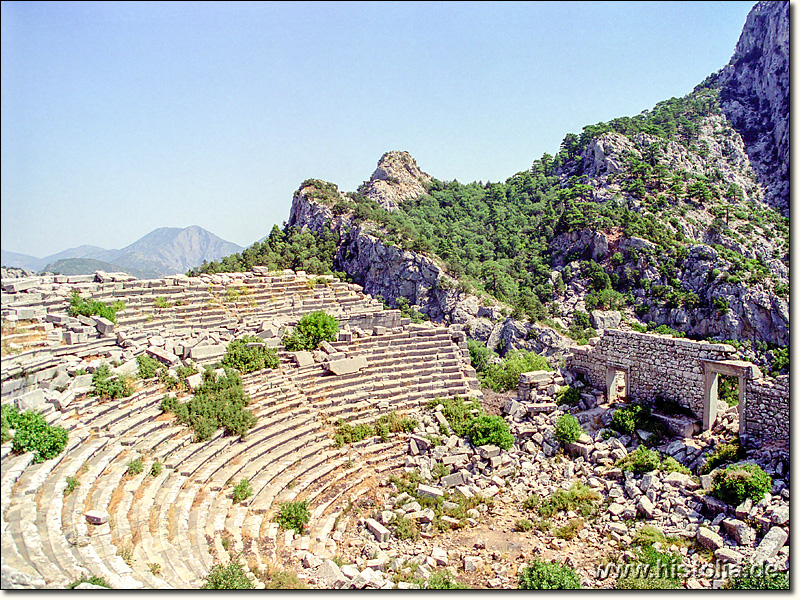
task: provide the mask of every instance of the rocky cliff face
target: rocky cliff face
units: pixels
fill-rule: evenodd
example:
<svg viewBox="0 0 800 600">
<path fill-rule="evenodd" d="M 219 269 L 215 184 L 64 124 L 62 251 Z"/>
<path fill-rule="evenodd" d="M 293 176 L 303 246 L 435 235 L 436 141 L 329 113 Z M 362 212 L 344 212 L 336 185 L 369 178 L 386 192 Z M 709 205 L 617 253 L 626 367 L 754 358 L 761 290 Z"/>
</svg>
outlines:
<svg viewBox="0 0 800 600">
<path fill-rule="evenodd" d="M 749 14 L 731 61 L 717 76 L 721 92 L 722 110 L 744 140 L 747 153 L 766 192 L 766 201 L 789 217 L 789 207 L 789 2 L 765 1 L 757 4 Z"/>
<path fill-rule="evenodd" d="M 359 188 L 359 193 L 377 202 L 380 206 L 388 211 L 396 210 L 403 200 L 415 198 L 427 192 L 423 184 L 431 179 L 430 175 L 422 171 L 408 152 L 402 151 L 392 151 L 384 154 L 379 161 L 376 169 L 368 181 Z"/>
</svg>

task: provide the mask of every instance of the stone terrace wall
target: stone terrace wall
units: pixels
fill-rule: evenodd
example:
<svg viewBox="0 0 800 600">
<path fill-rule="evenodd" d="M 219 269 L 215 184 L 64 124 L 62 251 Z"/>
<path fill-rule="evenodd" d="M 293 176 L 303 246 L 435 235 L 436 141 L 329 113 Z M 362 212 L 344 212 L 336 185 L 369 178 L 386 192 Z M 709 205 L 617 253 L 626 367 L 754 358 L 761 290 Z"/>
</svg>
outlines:
<svg viewBox="0 0 800 600">
<path fill-rule="evenodd" d="M 676 401 L 693 411 L 700 418 L 704 413 L 705 380 L 704 361 L 727 361 L 735 351 L 732 346 L 656 335 L 607 329 L 602 337 L 590 339 L 590 345 L 575 347 L 566 357 L 566 368 L 584 374 L 592 386 L 606 389 L 606 375 L 609 367 L 627 372 L 627 385 L 626 396 L 638 400 L 654 400 L 657 396 Z M 743 368 L 750 367 L 756 378 L 744 377 L 744 415 L 740 415 L 741 428 L 751 443 L 789 445 L 789 375 L 772 380 L 761 378 L 757 366 L 741 361 L 736 362 Z"/>
<path fill-rule="evenodd" d="M 723 361 L 736 351 L 732 346 L 724 344 L 714 344 L 670 337 L 617 330 L 606 330 L 601 338 L 593 338 L 593 345 L 574 348 L 566 358 L 566 367 L 584 373 L 593 385 L 605 390 L 607 370 L 610 366 L 627 372 L 627 397 L 638 400 L 653 400 L 658 396 L 679 402 L 699 416 L 703 414 L 704 386 L 704 372 L 701 360 Z"/>
<path fill-rule="evenodd" d="M 790 388 L 788 375 L 777 377 L 774 381 L 766 379 L 754 379 L 746 382 L 746 395 L 744 420 L 747 438 L 752 441 L 761 441 L 776 445 L 785 445 L 788 450 L 790 416 L 789 412 Z"/>
</svg>

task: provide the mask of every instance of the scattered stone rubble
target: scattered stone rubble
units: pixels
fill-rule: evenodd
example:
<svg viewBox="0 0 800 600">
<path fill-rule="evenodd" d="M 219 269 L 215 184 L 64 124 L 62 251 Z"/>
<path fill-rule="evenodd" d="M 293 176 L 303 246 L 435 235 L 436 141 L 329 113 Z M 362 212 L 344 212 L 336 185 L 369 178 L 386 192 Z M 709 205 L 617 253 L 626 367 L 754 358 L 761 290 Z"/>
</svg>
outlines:
<svg viewBox="0 0 800 600">
<path fill-rule="evenodd" d="M 658 528 L 665 536 L 685 541 L 659 549 L 679 552 L 686 572 L 697 574 L 686 581 L 687 588 L 719 588 L 724 581 L 722 573 L 713 569 L 713 564 L 768 564 L 782 571 L 789 568 L 788 524 L 789 520 L 788 463 L 779 451 L 774 456 L 767 450 L 752 459 L 773 476 L 773 488 L 762 501 L 731 508 L 708 494 L 713 476 L 658 471 L 637 475 L 614 466 L 645 439 L 649 433 L 606 438 L 614 408 L 605 402 L 604 393 L 583 388 L 580 407 L 556 406 L 553 392 L 565 382 L 581 386 L 569 373 L 532 372 L 520 376 L 520 397 L 508 401 L 504 409 L 517 443 L 507 452 L 493 446 L 471 447 L 466 440 L 452 435 L 433 447 L 429 436 L 438 435 L 444 418 L 438 411 L 419 413 L 419 429 L 410 436 L 404 470 L 418 472 L 426 483 L 419 486 L 432 496 L 451 492 L 468 497 L 477 495 L 494 500 L 491 508 L 484 504 L 470 510 L 465 530 L 438 533 L 433 527 L 433 510 L 423 510 L 405 494 L 397 495 L 385 479 L 372 506 L 374 518 L 359 518 L 356 530 L 339 543 L 349 564 L 339 568 L 330 559 L 302 571 L 312 587 L 388 589 L 395 586 L 402 589 L 417 588 L 409 579 L 427 580 L 434 571 L 447 568 L 454 577 L 480 587 L 516 588 L 516 574 L 532 557 L 563 562 L 576 569 L 586 587 L 613 587 L 615 579 L 600 579 L 596 568 L 609 560 L 634 559 L 631 543 L 638 529 L 645 524 Z M 584 483 L 603 497 L 597 518 L 585 518 L 576 538 L 568 541 L 554 536 L 554 529 L 579 516 L 571 512 L 553 517 L 550 531 L 515 532 L 515 521 L 522 517 L 537 518 L 521 505 L 533 493 L 547 499 L 558 489 L 568 489 L 575 482 Z M 729 409 L 712 430 L 693 438 L 675 437 L 655 448 L 697 472 L 717 444 L 730 440 L 738 428 L 738 412 Z M 588 433 L 562 451 L 553 431 L 557 418 L 566 412 L 574 413 Z M 397 517 L 413 518 L 421 527 L 421 539 L 414 541 L 397 540 L 386 527 Z M 448 465 L 450 474 L 435 480 L 435 464 Z M 505 537 L 487 549 L 485 539 L 499 536 Z M 473 545 L 463 545 L 469 539 L 477 540 Z"/>
</svg>

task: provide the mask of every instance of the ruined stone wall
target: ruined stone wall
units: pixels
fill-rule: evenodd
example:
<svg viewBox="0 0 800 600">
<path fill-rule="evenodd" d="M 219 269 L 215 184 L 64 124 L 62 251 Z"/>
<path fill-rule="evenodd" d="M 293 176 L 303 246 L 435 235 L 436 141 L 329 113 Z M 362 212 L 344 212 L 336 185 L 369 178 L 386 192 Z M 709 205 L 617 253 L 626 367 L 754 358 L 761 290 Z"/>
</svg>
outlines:
<svg viewBox="0 0 800 600">
<path fill-rule="evenodd" d="M 785 444 L 788 449 L 789 441 L 789 398 L 790 388 L 788 375 L 778 376 L 775 380 L 763 379 L 754 379 L 746 382 L 745 401 L 745 430 L 747 439 L 757 443 L 762 441 L 772 444 Z"/>
<path fill-rule="evenodd" d="M 593 338 L 588 346 L 574 347 L 566 357 L 566 369 L 584 374 L 590 384 L 600 389 L 606 389 L 606 375 L 610 367 L 627 373 L 627 397 L 637 400 L 654 400 L 657 396 L 676 401 L 690 409 L 701 419 L 704 411 L 705 381 L 703 361 L 727 361 L 735 350 L 732 346 L 663 336 L 616 330 L 606 330 L 601 338 Z M 744 377 L 744 415 L 740 415 L 740 421 L 748 439 L 754 443 L 789 444 L 789 375 L 772 380 L 761 378 L 757 367 L 739 360 L 737 363 L 744 371 L 755 374 Z"/>
<path fill-rule="evenodd" d="M 699 416 L 703 414 L 704 384 L 704 372 L 701 360 L 726 360 L 735 350 L 731 345 L 716 344 L 649 334 L 608 329 L 593 345 L 575 348 L 565 362 L 567 367 L 585 374 L 591 383 L 605 390 L 607 368 L 613 367 L 627 372 L 627 397 L 638 400 L 653 400 L 658 396 L 679 402 Z"/>
</svg>

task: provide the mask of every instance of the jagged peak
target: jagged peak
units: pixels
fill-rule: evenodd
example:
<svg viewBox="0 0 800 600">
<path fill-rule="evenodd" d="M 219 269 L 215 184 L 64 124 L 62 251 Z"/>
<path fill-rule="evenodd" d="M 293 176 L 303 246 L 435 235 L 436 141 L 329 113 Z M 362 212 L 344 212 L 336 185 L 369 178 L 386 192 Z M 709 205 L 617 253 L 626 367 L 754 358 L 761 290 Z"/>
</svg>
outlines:
<svg viewBox="0 0 800 600">
<path fill-rule="evenodd" d="M 376 201 L 385 209 L 389 211 L 396 210 L 403 200 L 417 197 L 427 192 L 423 183 L 431 180 L 431 176 L 420 169 L 415 160 L 407 151 L 388 151 L 381 157 L 375 170 L 369 180 L 358 189 L 361 194 Z"/>
</svg>

